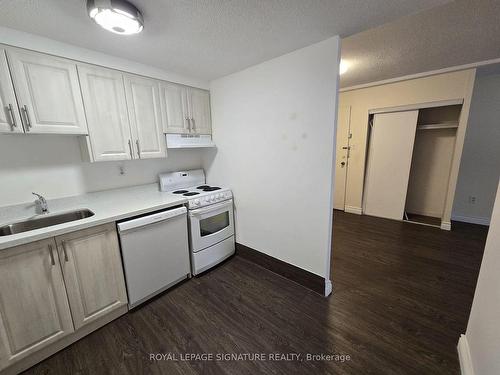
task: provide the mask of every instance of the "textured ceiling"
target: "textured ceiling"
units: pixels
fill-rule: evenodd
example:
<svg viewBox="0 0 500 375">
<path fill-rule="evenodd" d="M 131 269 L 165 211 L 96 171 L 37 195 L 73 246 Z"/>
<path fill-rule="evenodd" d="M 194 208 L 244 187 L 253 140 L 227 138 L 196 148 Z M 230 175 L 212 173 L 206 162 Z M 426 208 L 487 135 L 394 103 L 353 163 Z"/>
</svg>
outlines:
<svg viewBox="0 0 500 375">
<path fill-rule="evenodd" d="M 347 36 L 415 12 L 448 2 L 448 0 L 161 0 L 131 0 L 144 14 L 145 26 L 143 33 L 133 36 L 119 36 L 105 31 L 94 24 L 87 15 L 84 0 L 0 0 L 0 26 L 16 29 L 158 67 L 173 72 L 210 80 L 236 71 L 335 35 Z"/>
<path fill-rule="evenodd" d="M 454 66 L 492 59 L 500 57 L 500 0 L 458 0 L 441 6 L 399 19 L 376 28 L 350 36 L 342 40 L 342 58 L 352 64 L 348 71 L 341 77 L 341 87 L 346 87 Z"/>
</svg>

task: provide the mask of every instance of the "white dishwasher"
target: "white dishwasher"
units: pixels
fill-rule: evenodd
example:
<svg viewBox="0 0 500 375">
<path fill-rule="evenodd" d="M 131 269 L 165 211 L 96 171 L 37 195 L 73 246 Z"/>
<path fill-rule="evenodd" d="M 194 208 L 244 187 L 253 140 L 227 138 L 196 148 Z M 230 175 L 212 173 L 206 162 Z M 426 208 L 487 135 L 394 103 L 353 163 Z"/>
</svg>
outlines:
<svg viewBox="0 0 500 375">
<path fill-rule="evenodd" d="M 184 206 L 121 222 L 117 224 L 121 244 L 121 248 L 128 294 L 129 308 L 135 307 L 143 302 L 186 278 L 190 277 L 190 266 L 187 221 L 187 210 Z"/>
</svg>

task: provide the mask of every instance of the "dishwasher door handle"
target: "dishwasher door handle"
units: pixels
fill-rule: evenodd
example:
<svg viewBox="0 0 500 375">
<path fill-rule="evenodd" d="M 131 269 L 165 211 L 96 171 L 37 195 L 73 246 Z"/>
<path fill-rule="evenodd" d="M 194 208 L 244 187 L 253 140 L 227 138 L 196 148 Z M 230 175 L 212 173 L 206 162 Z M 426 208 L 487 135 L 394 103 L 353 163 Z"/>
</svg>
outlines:
<svg viewBox="0 0 500 375">
<path fill-rule="evenodd" d="M 179 208 L 168 210 L 158 213 L 142 217 L 135 219 L 125 221 L 117 224 L 118 230 L 121 233 L 134 229 L 161 222 L 183 215 L 186 215 L 187 211 L 186 207 L 179 207 Z"/>
</svg>

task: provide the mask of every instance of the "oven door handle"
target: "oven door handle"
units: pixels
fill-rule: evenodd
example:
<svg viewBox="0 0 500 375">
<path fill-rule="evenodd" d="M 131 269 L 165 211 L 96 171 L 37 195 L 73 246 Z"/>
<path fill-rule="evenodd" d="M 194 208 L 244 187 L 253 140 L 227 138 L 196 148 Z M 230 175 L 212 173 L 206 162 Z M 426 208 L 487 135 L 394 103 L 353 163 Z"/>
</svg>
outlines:
<svg viewBox="0 0 500 375">
<path fill-rule="evenodd" d="M 203 214 L 218 210 L 221 208 L 226 207 L 232 207 L 232 199 L 216 204 L 210 206 L 206 208 L 202 208 L 198 209 L 190 210 L 189 213 L 190 216 L 194 216 L 203 215 Z"/>
</svg>

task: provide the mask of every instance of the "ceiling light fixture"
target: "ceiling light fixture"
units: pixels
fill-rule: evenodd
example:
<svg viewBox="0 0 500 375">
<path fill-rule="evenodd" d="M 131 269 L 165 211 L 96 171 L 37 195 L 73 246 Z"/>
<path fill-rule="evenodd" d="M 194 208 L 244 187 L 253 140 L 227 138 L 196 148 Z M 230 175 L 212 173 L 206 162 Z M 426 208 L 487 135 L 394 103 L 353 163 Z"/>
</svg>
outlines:
<svg viewBox="0 0 500 375">
<path fill-rule="evenodd" d="M 341 59 L 339 69 L 339 74 L 342 75 L 348 71 L 350 64 L 346 61 Z"/>
<path fill-rule="evenodd" d="M 141 13 L 134 5 L 125 0 L 87 0 L 87 8 L 89 16 L 99 25 L 105 29 L 114 33 L 124 35 L 136 34 L 143 30 L 143 18 Z"/>
</svg>

